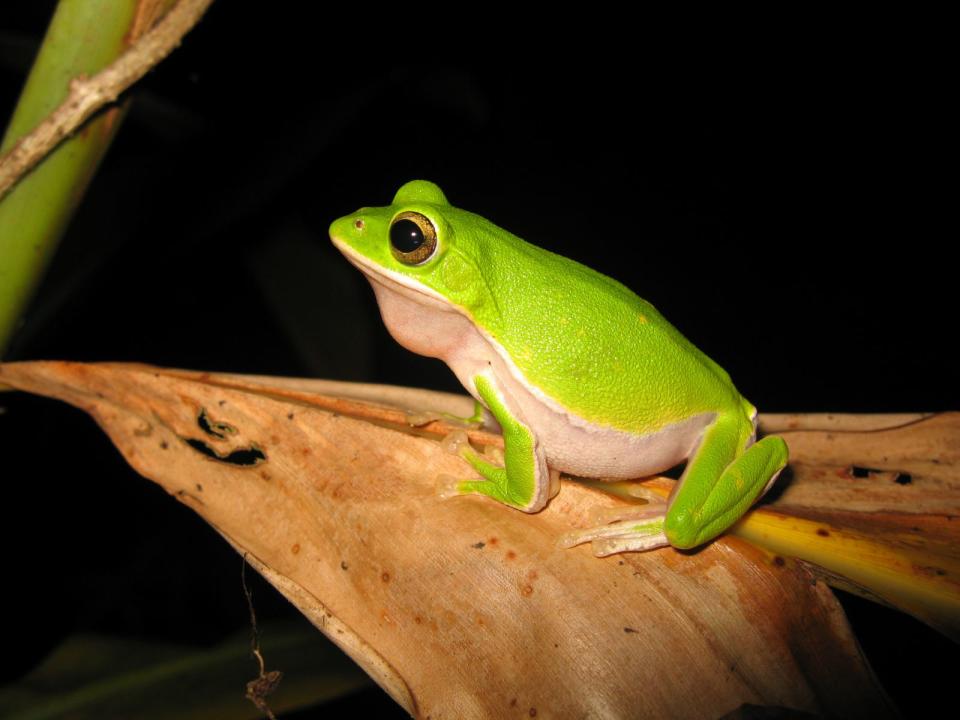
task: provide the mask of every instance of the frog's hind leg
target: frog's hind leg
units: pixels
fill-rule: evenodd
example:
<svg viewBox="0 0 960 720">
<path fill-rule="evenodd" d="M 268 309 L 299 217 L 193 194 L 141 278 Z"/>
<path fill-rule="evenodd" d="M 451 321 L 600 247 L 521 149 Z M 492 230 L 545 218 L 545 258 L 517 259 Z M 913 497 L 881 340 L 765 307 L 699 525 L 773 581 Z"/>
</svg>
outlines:
<svg viewBox="0 0 960 720">
<path fill-rule="evenodd" d="M 693 548 L 716 537 L 737 521 L 772 483 L 787 462 L 787 448 L 780 437 L 767 437 L 753 445 L 754 430 L 751 418 L 734 416 L 722 416 L 707 428 L 666 506 L 624 508 L 620 513 L 626 519 L 607 525 L 572 532 L 561 539 L 561 544 L 568 547 L 590 540 L 596 555 L 603 556 L 625 551 L 641 551 L 669 545 L 680 548 Z"/>
<path fill-rule="evenodd" d="M 709 427 L 674 491 L 663 527 L 671 545 L 680 548 L 693 548 L 717 537 L 742 517 L 753 504 L 772 484 L 787 463 L 788 455 L 786 444 L 781 437 L 771 436 L 754 443 L 754 428 L 752 418 L 735 415 L 720 417 Z"/>
</svg>

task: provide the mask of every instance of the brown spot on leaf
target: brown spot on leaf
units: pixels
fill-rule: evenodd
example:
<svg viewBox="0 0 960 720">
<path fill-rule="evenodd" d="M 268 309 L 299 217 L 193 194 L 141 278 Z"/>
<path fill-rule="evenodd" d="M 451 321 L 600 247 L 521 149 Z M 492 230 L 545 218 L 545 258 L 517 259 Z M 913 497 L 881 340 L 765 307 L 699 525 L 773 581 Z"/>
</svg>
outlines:
<svg viewBox="0 0 960 720">
<path fill-rule="evenodd" d="M 941 577 L 947 574 L 945 570 L 936 566 L 924 566 L 914 565 L 913 568 L 916 573 L 923 575 Z"/>
<path fill-rule="evenodd" d="M 389 583 L 391 579 L 389 572 L 385 571 L 381 573 L 381 581 L 385 583 Z"/>
<path fill-rule="evenodd" d="M 507 560 L 514 560 L 516 557 L 516 553 L 512 550 L 508 550 L 505 555 Z"/>
<path fill-rule="evenodd" d="M 532 595 L 534 591 L 533 587 L 528 584 L 521 587 L 521 596 L 528 597 Z"/>
<path fill-rule="evenodd" d="M 291 553 L 297 555 L 300 551 L 300 547 L 299 543 L 294 543 L 291 548 Z"/>
<path fill-rule="evenodd" d="M 818 528 L 816 532 L 817 535 L 823 537 L 829 537 L 830 535 L 829 531 L 823 528 Z"/>
<path fill-rule="evenodd" d="M 181 489 L 182 490 L 177 490 L 175 494 L 177 498 L 183 501 L 187 499 L 199 505 L 203 506 L 205 503 L 199 498 L 192 494 L 185 491 Z"/>
</svg>

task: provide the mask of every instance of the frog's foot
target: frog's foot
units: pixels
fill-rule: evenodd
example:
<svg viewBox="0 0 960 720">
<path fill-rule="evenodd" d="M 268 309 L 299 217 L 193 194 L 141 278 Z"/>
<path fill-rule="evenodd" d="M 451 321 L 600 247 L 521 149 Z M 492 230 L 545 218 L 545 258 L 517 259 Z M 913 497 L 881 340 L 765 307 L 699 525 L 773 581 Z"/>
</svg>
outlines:
<svg viewBox="0 0 960 720">
<path fill-rule="evenodd" d="M 439 495 L 443 500 L 467 494 L 483 494 L 497 498 L 503 494 L 503 453 L 499 448 L 488 447 L 483 455 L 474 451 L 465 432 L 460 429 L 446 435 L 440 443 L 443 450 L 449 453 L 460 456 L 472 465 L 482 464 L 485 468 L 489 467 L 500 472 L 485 480 L 467 480 L 444 474 L 439 477 Z"/>
<path fill-rule="evenodd" d="M 623 552 L 645 551 L 669 545 L 669 540 L 664 532 L 665 506 L 659 503 L 638 508 L 623 507 L 598 509 L 591 512 L 591 520 L 606 521 L 608 523 L 585 529 L 572 531 L 562 536 L 558 543 L 566 549 L 590 541 L 595 556 L 602 557 Z"/>
<path fill-rule="evenodd" d="M 505 469 L 488 463 L 479 455 L 470 451 L 462 451 L 458 454 L 466 458 L 466 454 L 472 453 L 473 457 L 468 462 L 475 466 L 482 465 L 486 467 L 484 474 L 492 477 L 482 480 L 457 478 L 447 475 L 441 475 L 439 479 L 439 495 L 443 500 L 469 494 L 482 494 L 516 508 L 529 512 L 536 511 L 530 509 L 530 503 L 524 503 L 523 498 L 518 498 L 509 485 Z M 560 490 L 560 472 L 552 468 L 548 468 L 549 478 L 549 494 L 548 499 L 554 497 Z"/>
</svg>

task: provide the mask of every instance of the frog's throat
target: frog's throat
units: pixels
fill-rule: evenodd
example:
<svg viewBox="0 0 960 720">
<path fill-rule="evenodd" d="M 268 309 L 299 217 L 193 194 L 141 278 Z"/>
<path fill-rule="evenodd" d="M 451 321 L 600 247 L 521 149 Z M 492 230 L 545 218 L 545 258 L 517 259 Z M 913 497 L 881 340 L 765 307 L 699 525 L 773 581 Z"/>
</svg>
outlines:
<svg viewBox="0 0 960 720">
<path fill-rule="evenodd" d="M 549 398 L 542 390 L 534 386 L 514 362 L 505 348 L 479 325 L 467 308 L 452 302 L 434 290 L 405 275 L 384 268 L 370 261 L 347 244 L 331 236 L 332 243 L 344 254 L 348 261 L 360 270 L 374 286 L 378 285 L 411 301 L 442 312 L 454 312 L 460 314 L 469 322 L 473 329 L 487 345 L 498 357 L 515 381 L 520 383 L 553 412 L 569 418 L 569 421 L 587 428 L 590 423 L 570 413 L 558 403 Z M 471 390 L 464 378 L 460 378 L 465 388 Z M 442 354 L 437 356 L 449 364 L 448 358 Z M 402 344 L 409 347 L 402 339 L 396 338 Z M 378 292 L 378 303 L 383 301 Z M 422 353 L 421 348 L 412 351 Z"/>
</svg>

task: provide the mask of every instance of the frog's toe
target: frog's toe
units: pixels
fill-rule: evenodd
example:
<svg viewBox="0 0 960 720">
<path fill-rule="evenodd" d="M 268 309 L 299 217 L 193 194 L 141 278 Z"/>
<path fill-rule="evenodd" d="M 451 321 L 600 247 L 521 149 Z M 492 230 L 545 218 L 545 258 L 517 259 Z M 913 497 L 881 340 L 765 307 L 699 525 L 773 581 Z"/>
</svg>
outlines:
<svg viewBox="0 0 960 720">
<path fill-rule="evenodd" d="M 407 425 L 411 427 L 421 427 L 435 421 L 444 419 L 444 414 L 439 412 L 429 411 L 424 411 L 420 412 L 409 412 L 405 413 L 404 419 Z"/>
<path fill-rule="evenodd" d="M 456 430 L 446 435 L 440 442 L 441 449 L 448 453 L 456 455 L 461 455 L 470 449 L 468 436 L 464 430 Z"/>
<path fill-rule="evenodd" d="M 593 539 L 591 546 L 595 557 L 602 557 L 625 552 L 643 552 L 667 546 L 670 544 L 663 532 L 648 536 L 630 536 Z"/>
<path fill-rule="evenodd" d="M 656 502 L 651 502 L 641 506 L 633 505 L 624 505 L 612 507 L 594 506 L 587 513 L 588 522 L 593 526 L 607 525 L 618 521 L 635 519 L 646 520 L 652 517 L 665 515 L 667 506 L 659 496 Z"/>
<path fill-rule="evenodd" d="M 437 495 L 444 500 L 456 497 L 464 494 L 459 488 L 463 481 L 458 478 L 445 474 L 438 477 Z"/>
<path fill-rule="evenodd" d="M 438 477 L 438 493 L 441 498 L 446 499 L 468 495 L 486 495 L 511 505 L 499 483 L 493 480 L 479 479 L 471 479 L 467 480 L 444 474 Z"/>
<path fill-rule="evenodd" d="M 645 551 L 669 545 L 669 541 L 663 531 L 664 514 L 662 507 L 641 512 L 634 511 L 629 519 L 589 528 L 568 532 L 559 538 L 559 546 L 568 548 L 590 541 L 595 556 L 601 557 L 622 552 L 636 552 Z M 624 509 L 618 508 L 607 510 L 618 511 L 622 517 Z M 614 512 L 610 512 L 608 516 L 613 518 Z"/>
</svg>

